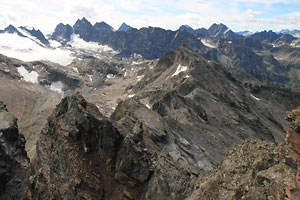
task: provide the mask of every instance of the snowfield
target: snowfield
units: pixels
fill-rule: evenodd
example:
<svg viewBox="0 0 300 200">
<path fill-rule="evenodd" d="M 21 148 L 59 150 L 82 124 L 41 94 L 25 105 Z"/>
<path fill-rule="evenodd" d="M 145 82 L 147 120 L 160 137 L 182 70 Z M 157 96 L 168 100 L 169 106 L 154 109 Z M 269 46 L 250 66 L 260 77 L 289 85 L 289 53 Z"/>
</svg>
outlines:
<svg viewBox="0 0 300 200">
<path fill-rule="evenodd" d="M 40 45 L 36 42 L 30 39 L 31 38 L 21 37 L 16 34 L 15 34 L 3 33 L 5 34 L 0 34 L 0 53 L 9 57 L 11 57 L 25 61 L 27 61 L 46 60 L 54 62 L 65 66 L 71 63 L 73 59 L 71 55 L 71 51 L 67 50 L 57 49 L 46 48 Z"/>
<path fill-rule="evenodd" d="M 56 81 L 58 82 L 52 82 L 50 86 L 50 90 L 60 93 L 63 93 L 62 88 L 63 90 L 64 84 L 60 81 Z"/>
<path fill-rule="evenodd" d="M 71 36 L 71 41 L 67 42 L 74 48 L 81 49 L 90 50 L 98 52 L 109 52 L 115 54 L 119 53 L 115 51 L 112 48 L 106 45 L 101 45 L 95 42 L 87 42 L 80 38 L 79 35 L 73 34 Z"/>
</svg>

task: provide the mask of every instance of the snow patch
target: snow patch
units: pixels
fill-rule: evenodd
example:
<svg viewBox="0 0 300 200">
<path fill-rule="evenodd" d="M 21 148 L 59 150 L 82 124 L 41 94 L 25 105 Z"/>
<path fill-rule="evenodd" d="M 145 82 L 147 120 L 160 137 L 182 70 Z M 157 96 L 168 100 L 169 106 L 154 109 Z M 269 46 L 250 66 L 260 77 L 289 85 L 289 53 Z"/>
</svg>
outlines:
<svg viewBox="0 0 300 200">
<path fill-rule="evenodd" d="M 290 45 L 295 48 L 300 48 L 300 45 L 296 45 L 295 43 L 291 43 Z"/>
<path fill-rule="evenodd" d="M 111 74 L 108 74 L 107 77 L 108 79 L 112 79 L 115 78 L 115 75 Z"/>
<path fill-rule="evenodd" d="M 139 65 L 143 63 L 144 62 L 137 62 L 133 61 L 132 64 L 133 65 Z"/>
<path fill-rule="evenodd" d="M 34 83 L 38 83 L 38 78 L 39 76 L 37 72 L 36 71 L 32 71 L 30 72 L 23 66 L 19 67 L 17 69 L 20 75 L 23 76 L 23 79 L 28 82 Z"/>
<path fill-rule="evenodd" d="M 224 33 L 224 35 L 231 29 L 228 28 Z"/>
<path fill-rule="evenodd" d="M 94 76 L 92 75 L 88 75 L 88 74 L 86 75 L 90 78 L 89 79 L 91 83 L 93 81 L 92 77 Z"/>
<path fill-rule="evenodd" d="M 187 70 L 189 68 L 187 66 L 183 66 L 179 64 L 176 70 L 176 71 L 171 77 L 178 75 L 180 72 L 183 72 Z"/>
<path fill-rule="evenodd" d="M 254 99 L 258 101 L 262 100 L 256 97 L 252 94 L 250 96 Z"/>
<path fill-rule="evenodd" d="M 173 40 L 175 40 L 177 37 L 179 33 L 179 31 L 177 31 L 175 35 Z"/>
<path fill-rule="evenodd" d="M 72 71 L 74 71 L 78 73 L 79 73 L 78 68 L 76 67 L 71 68 L 74 70 Z"/>
<path fill-rule="evenodd" d="M 135 94 L 130 94 L 132 95 L 128 95 L 128 98 L 131 98 L 135 96 Z"/>
<path fill-rule="evenodd" d="M 112 48 L 106 45 L 101 45 L 95 42 L 87 42 L 80 38 L 79 35 L 75 34 L 72 34 L 71 36 L 71 40 L 68 42 L 72 47 L 80 49 L 91 50 L 99 52 L 109 52 L 115 54 L 119 53 L 118 52 L 113 50 Z"/>
<path fill-rule="evenodd" d="M 60 81 L 56 81 L 58 82 L 52 82 L 50 86 L 50 90 L 60 93 L 63 93 L 62 88 L 63 90 L 64 84 Z"/>
<path fill-rule="evenodd" d="M 141 79 L 145 76 L 143 75 L 141 76 L 137 76 L 137 80 L 138 82 L 142 80 Z"/>
<path fill-rule="evenodd" d="M 201 42 L 206 46 L 210 48 L 217 48 L 217 46 L 213 44 L 210 43 L 209 40 L 203 39 L 201 39 Z"/>
<path fill-rule="evenodd" d="M 275 57 L 273 57 L 277 60 L 283 60 L 283 58 Z"/>
<path fill-rule="evenodd" d="M 57 41 L 53 40 L 49 40 L 50 46 L 54 48 L 60 47 L 61 45 L 62 44 Z"/>
</svg>

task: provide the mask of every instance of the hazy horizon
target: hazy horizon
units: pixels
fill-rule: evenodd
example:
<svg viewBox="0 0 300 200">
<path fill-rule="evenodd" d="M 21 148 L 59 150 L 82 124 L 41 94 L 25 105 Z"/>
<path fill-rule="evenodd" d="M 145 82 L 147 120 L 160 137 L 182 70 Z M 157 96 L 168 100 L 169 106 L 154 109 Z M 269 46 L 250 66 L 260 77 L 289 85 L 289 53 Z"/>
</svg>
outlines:
<svg viewBox="0 0 300 200">
<path fill-rule="evenodd" d="M 62 1 L 55 0 L 48 2 L 41 2 L 37 0 L 25 1 L 18 0 L 10 1 L 0 0 L 1 4 L 0 13 L 0 29 L 3 29 L 10 24 L 17 26 L 30 26 L 39 29 L 46 34 L 52 32 L 58 23 L 67 23 L 72 25 L 79 19 L 86 17 L 92 24 L 103 21 L 109 24 L 116 29 L 124 22 L 136 28 L 146 27 L 150 26 L 159 27 L 167 29 L 176 30 L 182 25 L 188 25 L 195 29 L 204 27 L 207 28 L 214 23 L 222 23 L 226 25 L 234 31 L 241 31 L 248 30 L 253 32 L 257 31 L 268 30 L 279 31 L 283 29 L 300 29 L 300 11 L 297 10 L 300 6 L 300 0 L 234 0 L 229 2 L 222 0 L 211 1 L 205 0 L 167 0 L 163 2 L 156 0 L 152 1 L 98 0 L 89 0 L 85 1 L 75 0 Z"/>
</svg>

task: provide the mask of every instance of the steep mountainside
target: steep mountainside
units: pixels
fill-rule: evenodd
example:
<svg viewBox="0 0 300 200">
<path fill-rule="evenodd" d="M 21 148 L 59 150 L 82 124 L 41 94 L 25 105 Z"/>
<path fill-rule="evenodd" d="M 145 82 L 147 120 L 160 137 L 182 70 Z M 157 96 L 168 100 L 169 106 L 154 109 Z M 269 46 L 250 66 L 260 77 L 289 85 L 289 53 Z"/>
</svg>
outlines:
<svg viewBox="0 0 300 200">
<path fill-rule="evenodd" d="M 271 100 L 267 90 L 261 87 L 261 93 L 252 90 L 248 91 L 234 78 L 219 65 L 213 62 L 207 62 L 199 55 L 187 48 L 183 46 L 176 51 L 167 53 L 158 63 L 156 67 L 146 73 L 143 79 L 134 87 L 135 97 L 158 113 L 170 128 L 171 132 L 175 135 L 175 143 L 178 146 L 179 152 L 175 152 L 177 148 L 167 145 L 163 146 L 168 150 L 175 161 L 182 167 L 193 166 L 200 174 L 215 167 L 219 160 L 223 157 L 224 149 L 247 138 L 258 138 L 270 141 L 283 142 L 283 137 L 282 133 L 286 125 L 282 120 L 287 109 L 291 109 L 291 106 L 300 103 L 297 96 L 283 97 L 277 91 L 272 94 L 273 98 Z M 132 108 L 128 106 L 123 109 L 131 113 Z M 282 104 L 283 99 L 287 100 L 290 103 Z"/>
<path fill-rule="evenodd" d="M 73 33 L 73 28 L 68 24 L 65 25 L 61 23 L 57 25 L 53 33 L 52 33 L 50 38 L 53 40 L 55 40 L 61 43 L 61 44 L 65 44 L 70 40 L 71 36 Z"/>
<path fill-rule="evenodd" d="M 49 41 L 48 41 L 40 30 L 35 30 L 34 28 L 22 27 L 21 25 L 20 29 L 22 29 L 22 30 L 27 32 L 32 36 L 36 38 L 44 44 L 47 45 L 49 45 Z"/>
<path fill-rule="evenodd" d="M 300 200 L 300 144 L 299 121 L 300 117 L 299 108 L 287 113 L 286 119 L 290 122 L 290 129 L 286 134 L 285 138 L 286 144 L 276 145 L 274 143 L 251 140 L 246 141 L 241 144 L 235 146 L 230 149 L 220 163 L 217 169 L 210 172 L 200 179 L 195 182 L 195 189 L 191 196 L 187 199 L 247 199 L 281 199 Z"/>
</svg>

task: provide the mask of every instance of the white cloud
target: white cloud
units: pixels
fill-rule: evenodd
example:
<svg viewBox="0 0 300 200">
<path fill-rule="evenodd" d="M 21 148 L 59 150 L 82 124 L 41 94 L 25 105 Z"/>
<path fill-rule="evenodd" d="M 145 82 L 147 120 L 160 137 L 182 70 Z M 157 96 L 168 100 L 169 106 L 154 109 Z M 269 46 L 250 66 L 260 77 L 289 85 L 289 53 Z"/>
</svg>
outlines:
<svg viewBox="0 0 300 200">
<path fill-rule="evenodd" d="M 254 3 L 267 4 L 272 5 L 270 4 L 281 3 L 288 4 L 295 3 L 299 2 L 299 0 L 233 0 L 237 2 L 248 3 Z"/>
<path fill-rule="evenodd" d="M 151 0 L 153 1 L 143 0 L 138 1 L 134 0 L 67 0 L 63 1 L 59 0 L 46 1 L 34 0 L 29 1 L 19 0 L 8 1 L 6 0 L 0 0 L 0 30 L 11 24 L 18 26 L 25 25 L 39 28 L 46 34 L 52 32 L 57 24 L 61 22 L 73 25 L 77 19 L 85 17 L 92 23 L 104 21 L 111 25 L 116 29 L 124 22 L 137 28 L 148 26 L 159 26 L 168 29 L 176 29 L 183 24 L 187 24 L 195 28 L 204 27 L 208 28 L 213 23 L 224 23 L 234 30 L 248 29 L 253 31 L 271 28 L 275 29 L 281 27 L 299 28 L 299 15 L 297 12 L 282 16 L 283 15 L 272 18 L 261 18 L 265 12 L 265 7 L 272 8 L 272 4 L 279 3 L 290 4 L 300 2 L 300 0 L 234 0 L 230 1 L 218 0 L 213 1 L 205 0 Z M 249 7 L 247 11 L 239 9 L 241 5 L 248 5 L 249 3 L 254 4 L 266 4 L 258 9 L 254 7 Z"/>
<path fill-rule="evenodd" d="M 254 17 L 255 15 L 259 15 L 263 13 L 259 11 L 253 11 L 252 9 L 248 9 L 246 12 L 247 15 L 251 17 Z"/>
</svg>

